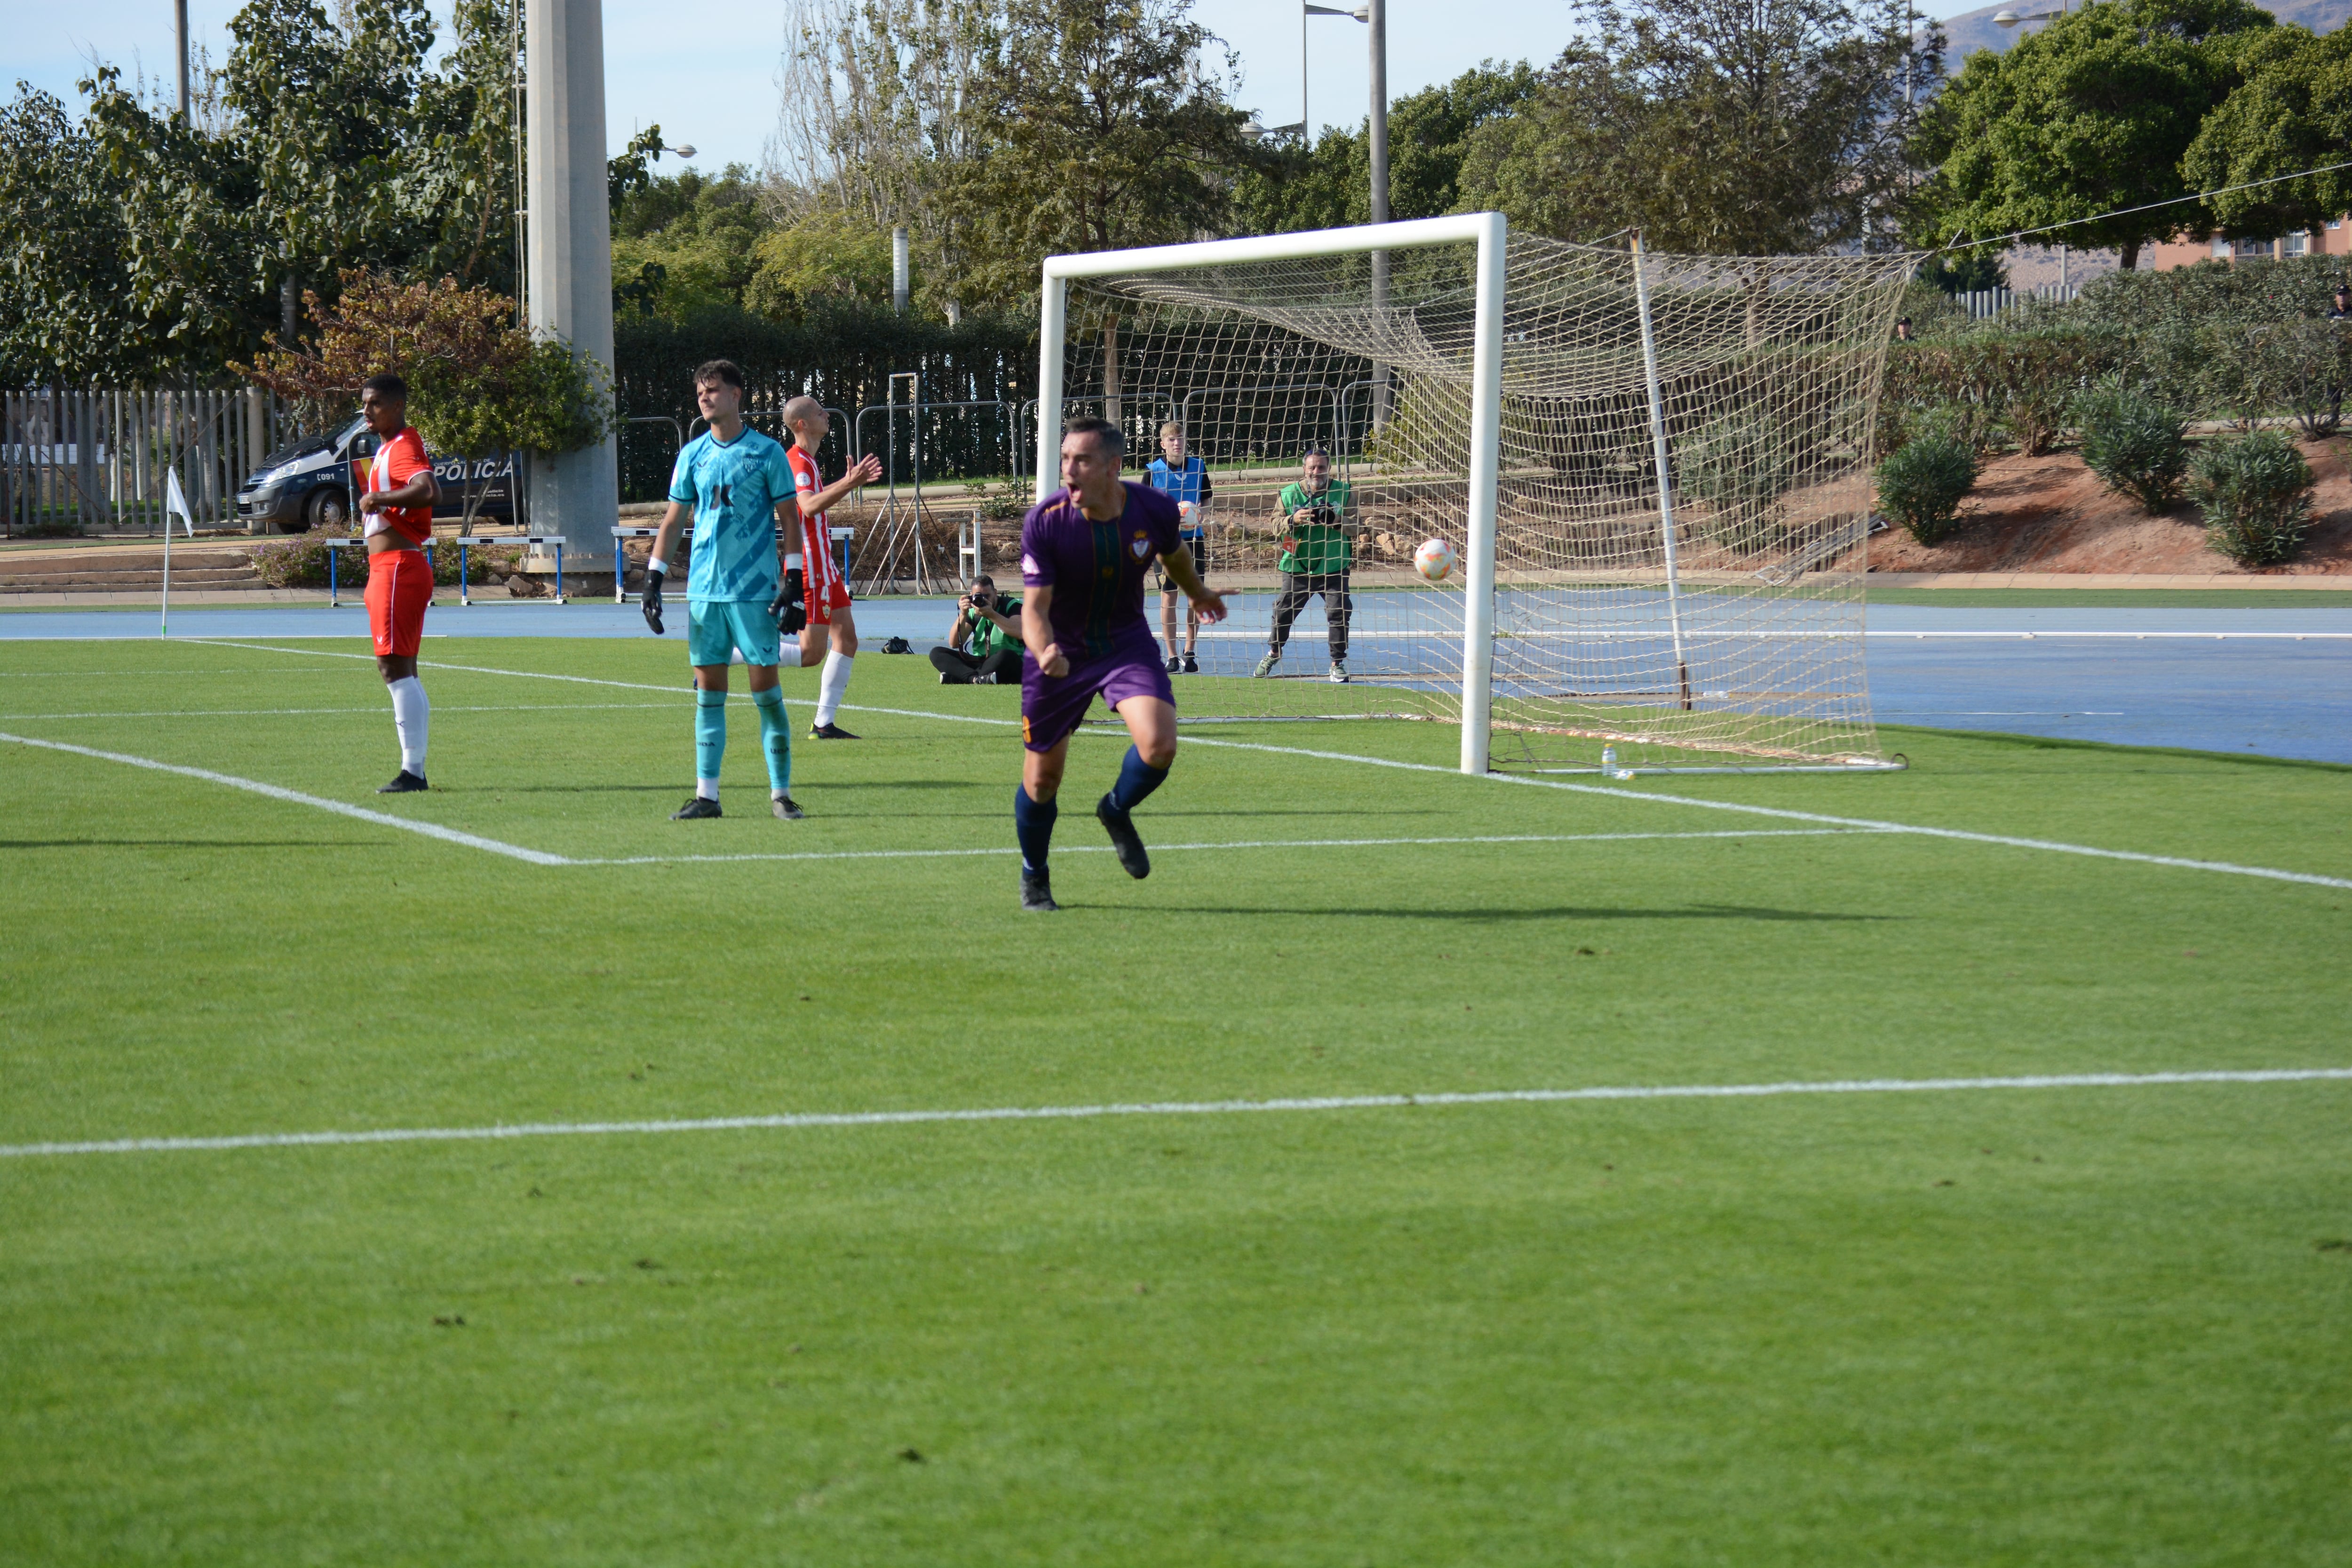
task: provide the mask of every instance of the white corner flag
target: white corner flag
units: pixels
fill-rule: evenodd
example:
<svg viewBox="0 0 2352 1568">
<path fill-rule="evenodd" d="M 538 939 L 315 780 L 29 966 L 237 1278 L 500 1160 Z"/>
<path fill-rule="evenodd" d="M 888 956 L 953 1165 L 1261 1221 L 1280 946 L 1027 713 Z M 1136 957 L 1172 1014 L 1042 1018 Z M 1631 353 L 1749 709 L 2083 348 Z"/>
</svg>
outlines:
<svg viewBox="0 0 2352 1568">
<path fill-rule="evenodd" d="M 172 531 L 172 520 L 174 515 L 181 519 L 192 540 L 194 533 L 193 519 L 175 466 L 167 469 L 167 487 L 164 508 L 165 512 L 164 546 L 161 605 L 159 615 L 159 637 L 168 637 L 168 605 Z"/>
</svg>

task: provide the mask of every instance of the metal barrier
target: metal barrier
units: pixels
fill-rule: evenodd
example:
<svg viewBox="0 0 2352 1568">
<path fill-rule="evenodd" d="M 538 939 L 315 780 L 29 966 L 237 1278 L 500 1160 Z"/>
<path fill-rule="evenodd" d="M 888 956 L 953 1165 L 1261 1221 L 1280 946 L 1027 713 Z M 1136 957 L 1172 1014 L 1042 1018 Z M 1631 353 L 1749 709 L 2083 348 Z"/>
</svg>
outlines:
<svg viewBox="0 0 2352 1568">
<path fill-rule="evenodd" d="M 635 596 L 625 591 L 625 540 L 650 539 L 658 536 L 659 526 L 616 525 L 612 528 L 615 585 L 614 604 L 625 604 Z M 856 531 L 847 526 L 831 526 L 829 532 L 844 582 L 848 582 L 850 553 L 848 545 Z M 686 533 L 690 546 L 690 526 Z M 776 534 L 780 541 L 782 536 L 781 527 Z"/>
<path fill-rule="evenodd" d="M 523 545 L 527 550 L 552 544 L 556 561 L 554 605 L 567 603 L 562 583 L 564 535 L 523 534 L 500 536 L 488 535 L 459 536 L 447 540 L 427 541 L 421 546 L 430 570 L 435 542 L 456 544 L 459 554 L 458 584 L 460 606 L 471 607 L 468 591 L 468 549 L 471 544 Z M 364 536 L 343 536 L 323 539 L 320 543 L 328 550 L 331 607 L 340 607 L 338 550 L 365 545 Z"/>
</svg>

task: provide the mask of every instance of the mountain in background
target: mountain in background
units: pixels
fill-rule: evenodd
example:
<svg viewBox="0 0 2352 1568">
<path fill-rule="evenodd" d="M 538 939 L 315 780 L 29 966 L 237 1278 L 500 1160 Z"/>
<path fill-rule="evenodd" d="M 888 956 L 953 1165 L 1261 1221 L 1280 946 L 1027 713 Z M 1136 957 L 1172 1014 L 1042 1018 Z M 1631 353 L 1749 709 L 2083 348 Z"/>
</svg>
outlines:
<svg viewBox="0 0 2352 1568">
<path fill-rule="evenodd" d="M 1948 68 L 1955 70 L 1965 57 L 1983 47 L 2004 50 L 2019 35 L 2032 30 L 2034 23 L 2010 28 L 1999 27 L 1990 20 L 1997 11 L 2007 8 L 2029 14 L 2053 8 L 2049 0 L 2011 0 L 2011 4 L 1990 5 L 1946 19 L 1942 24 L 1948 41 Z M 2352 17 L 2352 0 L 2284 0 L 2264 6 L 2282 23 L 2294 23 L 2317 33 L 2329 33 Z"/>
</svg>

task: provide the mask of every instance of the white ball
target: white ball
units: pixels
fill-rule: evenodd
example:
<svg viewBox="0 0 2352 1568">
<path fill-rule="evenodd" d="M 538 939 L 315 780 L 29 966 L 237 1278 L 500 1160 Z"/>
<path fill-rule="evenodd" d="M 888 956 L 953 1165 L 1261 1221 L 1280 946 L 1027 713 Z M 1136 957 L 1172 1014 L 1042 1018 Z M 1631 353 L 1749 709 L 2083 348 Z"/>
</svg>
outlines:
<svg viewBox="0 0 2352 1568">
<path fill-rule="evenodd" d="M 1194 504 L 1187 500 L 1179 502 L 1180 519 L 1190 519 L 1194 510 Z"/>
<path fill-rule="evenodd" d="M 1414 566 L 1421 575 L 1430 582 L 1443 582 L 1452 574 L 1456 562 L 1455 550 L 1445 540 L 1433 538 L 1422 543 L 1416 550 L 1413 557 Z"/>
</svg>

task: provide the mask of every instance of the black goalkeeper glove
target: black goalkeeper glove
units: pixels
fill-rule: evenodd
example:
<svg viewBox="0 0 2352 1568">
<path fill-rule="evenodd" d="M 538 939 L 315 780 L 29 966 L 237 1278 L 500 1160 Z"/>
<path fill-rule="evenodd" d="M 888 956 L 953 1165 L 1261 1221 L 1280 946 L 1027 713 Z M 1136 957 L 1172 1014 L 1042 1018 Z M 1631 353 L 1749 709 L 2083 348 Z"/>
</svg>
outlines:
<svg viewBox="0 0 2352 1568">
<path fill-rule="evenodd" d="M 783 587 L 769 606 L 769 612 L 776 620 L 780 633 L 785 635 L 798 634 L 807 626 L 807 618 L 803 597 L 803 574 L 801 569 L 790 568 L 785 571 Z"/>
<path fill-rule="evenodd" d="M 664 635 L 662 588 L 665 574 L 649 570 L 641 596 L 644 617 L 655 635 Z"/>
</svg>

